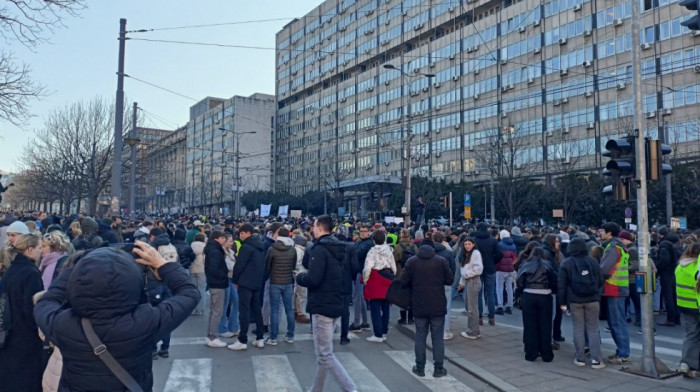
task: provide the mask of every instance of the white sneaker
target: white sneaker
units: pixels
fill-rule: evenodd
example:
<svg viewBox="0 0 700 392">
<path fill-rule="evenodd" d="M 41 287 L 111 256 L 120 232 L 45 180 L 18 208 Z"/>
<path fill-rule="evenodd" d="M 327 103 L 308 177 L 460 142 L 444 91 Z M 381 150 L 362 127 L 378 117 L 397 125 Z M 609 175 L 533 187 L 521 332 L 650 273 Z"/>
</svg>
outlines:
<svg viewBox="0 0 700 392">
<path fill-rule="evenodd" d="M 251 344 L 255 347 L 260 348 L 264 348 L 265 344 L 264 345 L 264 340 L 260 339 L 258 340 L 256 340 Z"/>
<path fill-rule="evenodd" d="M 242 343 L 239 341 L 237 341 L 232 344 L 228 345 L 227 348 L 234 351 L 238 351 L 247 350 L 247 344 Z"/>
<path fill-rule="evenodd" d="M 221 333 L 220 336 L 224 338 L 231 338 L 236 337 L 240 334 L 237 332 L 224 332 L 226 333 Z"/>
<path fill-rule="evenodd" d="M 276 339 L 271 339 L 269 338 L 265 340 L 266 345 L 275 346 L 278 344 Z"/>
<path fill-rule="evenodd" d="M 453 333 L 449 331 L 445 331 L 443 337 L 444 340 L 449 340 L 454 338 L 454 334 Z"/>
<path fill-rule="evenodd" d="M 283 341 L 286 343 L 290 343 L 288 344 L 294 343 L 294 339 L 286 336 L 283 339 Z"/>
<path fill-rule="evenodd" d="M 227 343 L 224 342 L 217 338 L 216 338 L 212 340 L 208 338 L 206 338 L 206 343 L 205 341 L 206 346 L 214 348 L 222 348 L 227 346 Z"/>
<path fill-rule="evenodd" d="M 370 342 L 380 343 L 384 342 L 384 339 L 381 337 L 377 337 L 373 335 L 365 339 Z"/>
</svg>

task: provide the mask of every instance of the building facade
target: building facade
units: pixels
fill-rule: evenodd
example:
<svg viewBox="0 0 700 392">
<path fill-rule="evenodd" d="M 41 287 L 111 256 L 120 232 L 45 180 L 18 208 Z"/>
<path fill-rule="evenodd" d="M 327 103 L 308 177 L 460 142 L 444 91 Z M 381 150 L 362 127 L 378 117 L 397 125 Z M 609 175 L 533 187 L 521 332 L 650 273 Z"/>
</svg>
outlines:
<svg viewBox="0 0 700 392">
<path fill-rule="evenodd" d="M 302 18 L 290 22 L 276 36 L 276 72 L 275 187 L 297 194 L 329 188 L 329 177 L 338 188 L 366 183 L 393 185 L 407 173 L 455 181 L 487 182 L 497 170 L 531 176 L 547 176 L 565 172 L 602 170 L 605 140 L 632 131 L 633 97 L 631 51 L 631 0 L 519 0 L 327 0 Z M 688 16 L 675 0 L 644 1 L 641 8 L 641 34 L 643 117 L 646 135 L 672 145 L 675 159 L 694 159 L 699 154 L 700 38 L 679 24 Z"/>
<path fill-rule="evenodd" d="M 190 120 L 185 127 L 186 148 L 184 182 L 185 188 L 183 205 L 187 206 L 186 211 L 213 214 L 218 213 L 226 215 L 236 213 L 236 200 L 240 200 L 241 194 L 248 191 L 267 191 L 271 190 L 272 174 L 272 134 L 274 130 L 275 96 L 257 93 L 247 97 L 235 96 L 229 99 L 207 97 L 190 108 Z"/>
<path fill-rule="evenodd" d="M 145 160 L 144 174 L 146 179 L 144 186 L 144 202 L 145 210 L 151 212 L 175 213 L 184 211 L 187 205 L 185 188 L 186 127 L 181 127 L 162 138 L 155 144 L 151 145 L 147 152 L 147 156 Z"/>
</svg>

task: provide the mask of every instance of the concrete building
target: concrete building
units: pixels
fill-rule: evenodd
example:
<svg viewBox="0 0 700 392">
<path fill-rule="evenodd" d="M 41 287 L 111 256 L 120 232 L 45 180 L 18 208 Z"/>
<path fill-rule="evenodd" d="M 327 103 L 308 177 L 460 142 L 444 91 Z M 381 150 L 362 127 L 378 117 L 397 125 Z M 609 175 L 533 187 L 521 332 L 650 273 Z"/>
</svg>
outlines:
<svg viewBox="0 0 700 392">
<path fill-rule="evenodd" d="M 272 135 L 274 128 L 275 96 L 257 93 L 247 97 L 235 96 L 228 99 L 207 97 L 190 108 L 190 120 L 186 126 L 185 185 L 184 205 L 188 206 L 187 212 L 192 212 L 212 214 L 219 213 L 226 215 L 235 211 L 235 202 L 245 191 L 267 191 L 271 189 L 272 171 Z"/>
<path fill-rule="evenodd" d="M 150 163 L 149 162 L 149 155 L 152 151 L 160 149 L 162 144 L 161 140 L 171 135 L 174 131 L 154 128 L 138 127 L 127 135 L 124 140 L 129 139 L 138 140 L 135 145 L 136 149 L 135 204 L 136 211 L 153 211 L 153 206 L 149 204 L 152 198 L 150 191 L 150 182 L 153 178 L 149 176 Z M 132 164 L 129 144 L 125 142 L 122 154 L 122 162 L 124 162 L 124 167 L 121 178 L 122 186 L 122 193 L 121 202 L 122 208 L 129 208 L 130 186 L 130 169 Z"/>
<path fill-rule="evenodd" d="M 183 126 L 159 140 L 156 144 L 149 146 L 145 164 L 145 179 L 144 190 L 146 207 L 146 211 L 161 211 L 165 213 L 172 213 L 183 212 L 186 206 L 185 176 L 186 150 L 186 127 Z"/>
<path fill-rule="evenodd" d="M 290 22 L 276 36 L 276 83 L 277 107 L 275 188 L 299 194 L 312 190 L 335 189 L 358 192 L 349 205 L 351 211 L 363 205 L 360 187 L 373 184 L 388 193 L 405 178 L 405 172 L 455 181 L 485 182 L 502 173 L 545 177 L 573 171 L 600 170 L 607 159 L 601 156 L 606 139 L 632 131 L 631 0 L 553 0 L 549 1 L 471 0 L 327 0 L 303 17 Z M 664 1 L 642 3 L 642 89 L 646 134 L 672 145 L 676 159 L 692 159 L 698 156 L 700 83 L 700 38 L 679 24 L 688 16 L 676 2 Z"/>
</svg>

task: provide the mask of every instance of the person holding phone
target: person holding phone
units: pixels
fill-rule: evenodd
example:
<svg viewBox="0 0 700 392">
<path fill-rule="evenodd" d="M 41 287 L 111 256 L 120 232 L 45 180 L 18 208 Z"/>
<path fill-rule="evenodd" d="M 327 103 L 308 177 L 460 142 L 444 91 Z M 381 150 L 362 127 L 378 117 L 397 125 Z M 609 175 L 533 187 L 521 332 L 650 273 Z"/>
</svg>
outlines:
<svg viewBox="0 0 700 392">
<path fill-rule="evenodd" d="M 73 267 L 65 270 L 54 282 L 34 308 L 34 318 L 46 337 L 60 349 L 63 356 L 63 369 L 60 382 L 60 390 L 125 390 L 124 386 L 105 363 L 97 357 L 82 328 L 81 319 L 89 320 L 96 334 L 113 357 L 141 387 L 145 391 L 151 391 L 153 386 L 152 359 L 151 351 L 154 344 L 176 328 L 191 314 L 200 298 L 199 292 L 180 263 L 166 261 L 155 248 L 144 242 L 136 241 L 133 250 L 136 259 L 124 251 L 107 247 L 97 248 L 76 256 Z M 174 296 L 154 306 L 143 300 L 144 279 L 142 270 L 137 263 L 151 269 L 155 277 L 165 283 Z"/>
</svg>

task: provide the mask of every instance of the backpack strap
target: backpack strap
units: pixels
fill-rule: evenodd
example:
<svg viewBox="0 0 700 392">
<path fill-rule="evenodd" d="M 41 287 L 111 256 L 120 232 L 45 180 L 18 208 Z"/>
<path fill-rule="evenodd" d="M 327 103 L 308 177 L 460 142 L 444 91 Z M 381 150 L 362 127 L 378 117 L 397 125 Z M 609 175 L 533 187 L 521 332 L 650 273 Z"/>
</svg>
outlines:
<svg viewBox="0 0 700 392">
<path fill-rule="evenodd" d="M 143 392 L 143 390 L 133 377 L 118 363 L 98 337 L 95 332 L 90 321 L 85 318 L 81 318 L 81 322 L 83 330 L 90 344 L 93 348 L 93 353 L 100 358 L 110 370 L 120 381 L 120 382 L 132 392 Z"/>
</svg>

